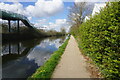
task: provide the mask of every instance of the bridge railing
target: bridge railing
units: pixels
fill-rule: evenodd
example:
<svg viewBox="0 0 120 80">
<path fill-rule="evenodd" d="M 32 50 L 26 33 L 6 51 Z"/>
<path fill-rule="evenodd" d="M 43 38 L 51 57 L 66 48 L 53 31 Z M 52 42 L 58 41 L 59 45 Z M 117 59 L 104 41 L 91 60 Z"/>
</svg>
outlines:
<svg viewBox="0 0 120 80">
<path fill-rule="evenodd" d="M 27 17 L 21 14 L 12 12 L 7 10 L 1 9 L 0 8 L 1 15 L 3 11 L 4 12 L 10 15 L 12 15 L 12 17 L 17 18 L 21 20 L 26 20 L 30 25 L 30 23 Z M 2 15 L 1 16 L 2 18 Z"/>
<path fill-rule="evenodd" d="M 27 17 L 22 14 L 12 12 L 7 10 L 1 9 L 0 8 L 1 13 L 3 11 L 10 14 L 19 16 L 20 17 L 23 19 L 26 19 L 27 21 Z"/>
</svg>

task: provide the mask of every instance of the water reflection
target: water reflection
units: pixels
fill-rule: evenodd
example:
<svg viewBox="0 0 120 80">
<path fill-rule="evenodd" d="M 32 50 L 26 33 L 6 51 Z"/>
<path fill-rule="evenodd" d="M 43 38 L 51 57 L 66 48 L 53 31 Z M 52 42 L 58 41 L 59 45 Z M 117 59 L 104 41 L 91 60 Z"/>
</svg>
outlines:
<svg viewBox="0 0 120 80">
<path fill-rule="evenodd" d="M 61 37 L 61 39 L 57 39 L 49 38 L 50 39 L 46 39 L 44 40 L 31 51 L 27 57 L 29 60 L 35 60 L 35 64 L 36 62 L 38 66 L 43 65 L 43 61 L 44 63 L 50 56 L 52 52 L 53 54 L 53 51 L 57 50 L 61 44 L 62 44 L 64 40 L 63 41 Z"/>
<path fill-rule="evenodd" d="M 66 37 L 57 38 L 54 37 L 54 38 L 41 39 L 37 39 L 25 41 L 19 42 L 8 42 L 7 44 L 3 44 L 2 55 L 3 64 L 2 67 L 3 67 L 2 70 L 3 70 L 2 75 L 3 78 L 25 78 L 29 76 L 33 73 L 34 73 L 37 68 L 42 65 L 43 65 L 44 62 L 49 58 L 52 53 L 58 49 L 60 45 L 64 42 L 65 38 Z"/>
<path fill-rule="evenodd" d="M 2 60 L 3 64 L 7 62 L 8 61 L 13 60 L 26 55 L 29 51 L 37 45 L 40 44 L 38 43 L 42 41 L 42 39 L 37 40 L 35 39 L 33 40 L 26 41 L 20 42 L 13 42 L 3 43 L 2 48 Z"/>
</svg>

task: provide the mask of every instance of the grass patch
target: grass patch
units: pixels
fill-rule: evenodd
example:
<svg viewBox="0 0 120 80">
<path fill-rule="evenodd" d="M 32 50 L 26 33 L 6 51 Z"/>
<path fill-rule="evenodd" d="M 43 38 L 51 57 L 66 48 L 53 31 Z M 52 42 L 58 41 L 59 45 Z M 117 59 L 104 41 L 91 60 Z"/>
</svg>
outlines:
<svg viewBox="0 0 120 80">
<path fill-rule="evenodd" d="M 64 52 L 67 45 L 70 37 L 68 37 L 68 39 L 61 45 L 63 46 L 60 46 L 58 50 L 54 52 L 51 56 L 44 64 L 44 65 L 37 69 L 36 71 L 32 76 L 28 78 L 28 80 L 32 80 L 38 78 L 45 79 L 47 79 L 45 78 L 50 79 L 54 70 L 56 66 L 60 60 L 61 57 Z"/>
</svg>

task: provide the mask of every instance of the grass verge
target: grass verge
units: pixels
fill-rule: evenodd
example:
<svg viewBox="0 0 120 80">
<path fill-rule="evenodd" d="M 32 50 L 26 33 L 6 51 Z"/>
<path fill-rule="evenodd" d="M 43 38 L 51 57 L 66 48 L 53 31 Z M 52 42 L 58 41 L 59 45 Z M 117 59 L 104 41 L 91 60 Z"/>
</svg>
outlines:
<svg viewBox="0 0 120 80">
<path fill-rule="evenodd" d="M 70 37 L 68 37 L 68 39 L 61 45 L 63 46 L 60 46 L 58 50 L 54 52 L 51 56 L 44 64 L 44 65 L 37 69 L 35 73 L 30 77 L 29 76 L 28 80 L 33 80 L 38 78 L 43 79 L 47 79 L 45 78 L 50 79 L 54 70 L 56 66 L 60 60 L 61 57 L 64 52 L 67 45 Z"/>
</svg>

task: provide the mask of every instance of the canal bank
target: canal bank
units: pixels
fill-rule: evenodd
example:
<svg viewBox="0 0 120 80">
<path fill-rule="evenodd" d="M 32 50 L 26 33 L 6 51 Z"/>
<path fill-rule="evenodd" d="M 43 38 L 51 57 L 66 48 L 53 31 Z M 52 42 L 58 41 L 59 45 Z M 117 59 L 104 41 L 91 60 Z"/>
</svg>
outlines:
<svg viewBox="0 0 120 80">
<path fill-rule="evenodd" d="M 5 78 L 22 78 L 20 79 L 26 78 L 33 74 L 37 68 L 38 68 L 43 65 L 46 61 L 48 58 L 49 60 L 51 53 L 52 55 L 54 51 L 58 50 L 59 46 L 61 46 L 64 41 L 66 38 L 67 37 L 64 36 L 60 37 L 51 37 L 39 39 L 26 40 L 22 41 L 13 41 L 7 42 L 2 44 L 2 76 L 3 80 Z"/>
<path fill-rule="evenodd" d="M 63 46 L 60 46 L 58 50 L 54 52 L 46 62 L 45 64 L 44 62 L 44 65 L 37 69 L 35 73 L 27 79 L 29 80 L 35 78 L 51 78 L 51 77 L 56 66 L 59 62 L 61 57 L 64 52 L 67 45 L 70 37 L 68 37 L 68 39 L 61 45 Z"/>
</svg>

